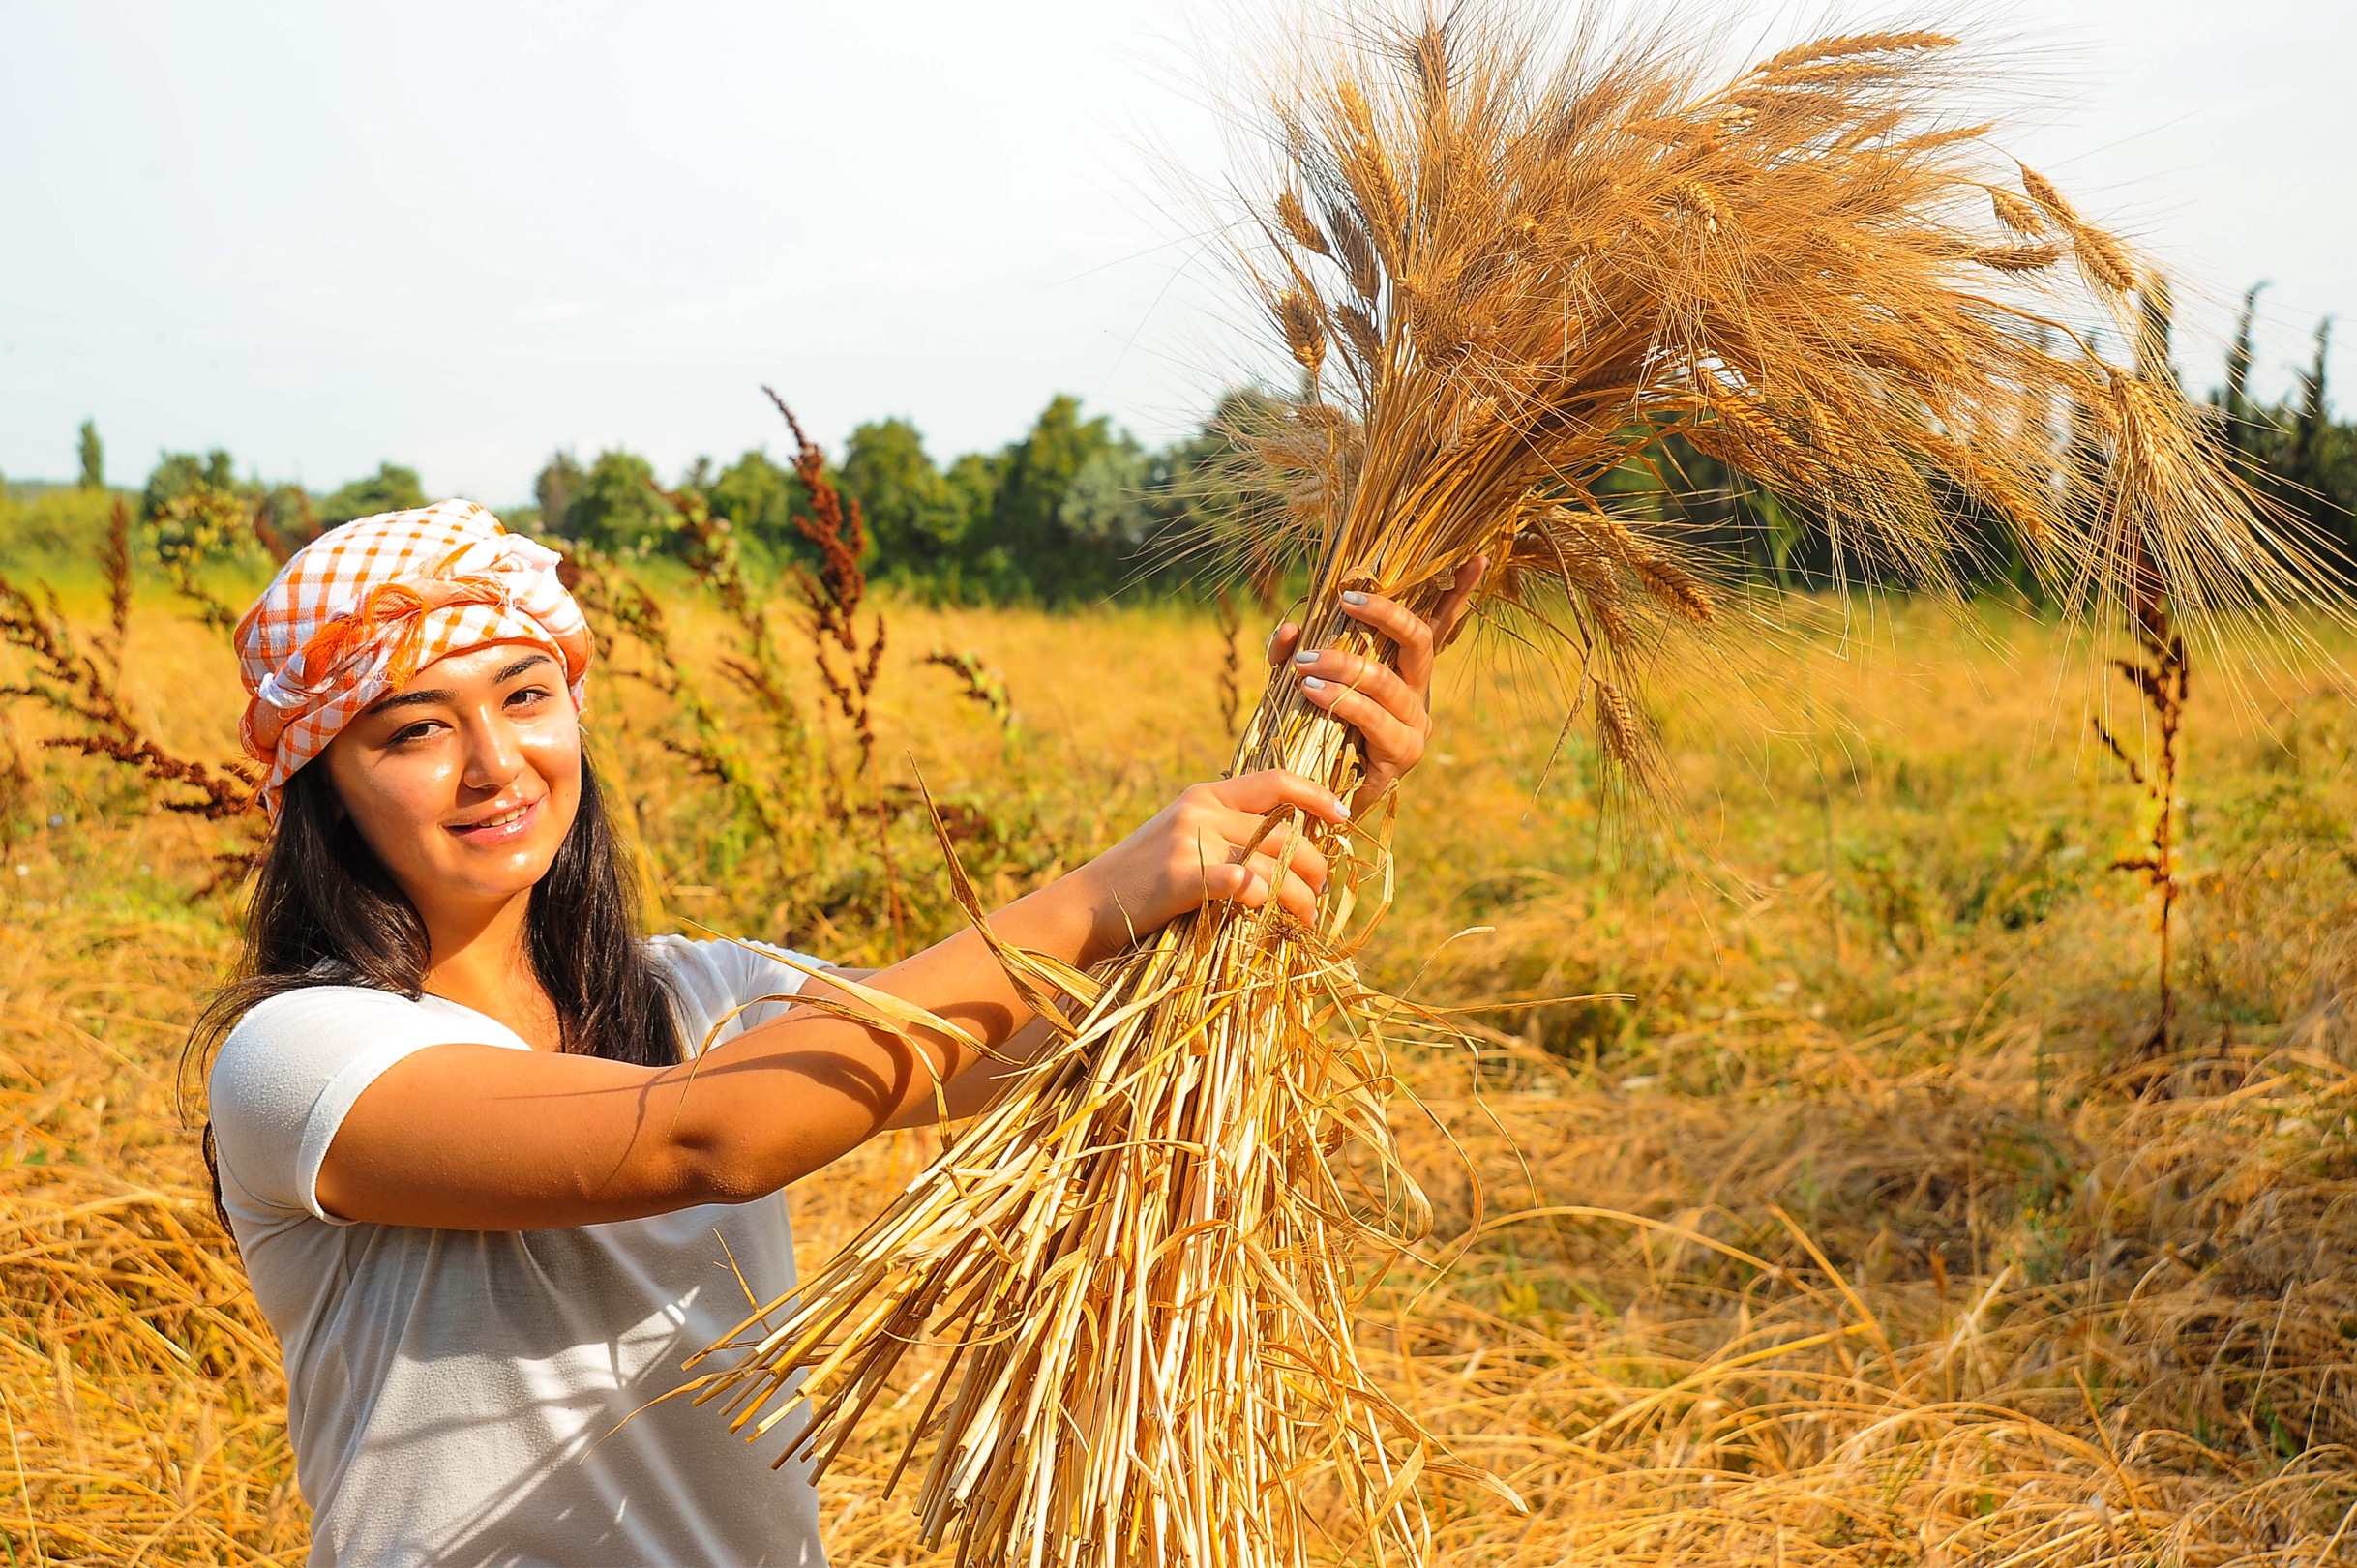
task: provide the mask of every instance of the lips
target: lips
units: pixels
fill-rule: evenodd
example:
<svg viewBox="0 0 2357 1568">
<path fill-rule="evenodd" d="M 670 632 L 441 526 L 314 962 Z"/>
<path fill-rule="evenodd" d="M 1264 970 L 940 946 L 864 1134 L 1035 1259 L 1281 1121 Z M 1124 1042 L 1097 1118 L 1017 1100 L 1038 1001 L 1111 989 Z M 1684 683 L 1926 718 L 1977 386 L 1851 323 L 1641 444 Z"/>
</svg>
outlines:
<svg viewBox="0 0 2357 1568">
<path fill-rule="evenodd" d="M 447 825 L 447 831 L 469 844 L 496 844 L 523 836 L 536 824 L 546 801 L 546 795 L 532 801 L 501 809 L 472 822 Z"/>
</svg>

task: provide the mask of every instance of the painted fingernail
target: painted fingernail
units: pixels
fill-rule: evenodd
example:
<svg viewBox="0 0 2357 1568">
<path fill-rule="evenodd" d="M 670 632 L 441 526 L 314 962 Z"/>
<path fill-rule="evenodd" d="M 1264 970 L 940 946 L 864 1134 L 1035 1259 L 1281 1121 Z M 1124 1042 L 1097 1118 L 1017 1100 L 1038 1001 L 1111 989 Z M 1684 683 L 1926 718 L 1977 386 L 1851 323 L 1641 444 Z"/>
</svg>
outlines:
<svg viewBox="0 0 2357 1568">
<path fill-rule="evenodd" d="M 1314 692 L 1324 690 L 1328 683 L 1320 677 L 1312 676 L 1306 676 L 1302 678 L 1301 685 L 1305 690 Z"/>
<path fill-rule="evenodd" d="M 1313 649 L 1302 649 L 1294 655 L 1294 662 L 1298 665 L 1307 665 L 1314 664 L 1321 656 L 1323 650 Z"/>
<path fill-rule="evenodd" d="M 1333 803 L 1334 810 L 1338 817 L 1343 820 L 1349 820 L 1352 814 L 1349 805 L 1337 798 Z"/>
<path fill-rule="evenodd" d="M 1361 606 L 1367 603 L 1369 596 L 1363 591 L 1345 591 L 1341 596 L 1344 603 L 1353 606 Z"/>
</svg>

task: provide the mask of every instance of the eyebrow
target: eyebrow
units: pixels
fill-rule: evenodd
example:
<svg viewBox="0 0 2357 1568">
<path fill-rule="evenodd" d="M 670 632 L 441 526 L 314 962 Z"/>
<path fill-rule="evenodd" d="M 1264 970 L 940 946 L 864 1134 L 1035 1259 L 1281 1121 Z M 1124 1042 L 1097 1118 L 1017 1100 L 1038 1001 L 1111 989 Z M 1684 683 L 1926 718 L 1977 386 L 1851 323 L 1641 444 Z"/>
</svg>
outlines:
<svg viewBox="0 0 2357 1568">
<path fill-rule="evenodd" d="M 387 697 L 373 704 L 366 712 L 372 715 L 416 706 L 454 702 L 457 695 L 449 689 L 424 689 Z M 554 664 L 553 659 L 546 652 L 533 651 L 504 666 L 493 677 L 493 685 L 500 685 L 542 664 Z"/>
</svg>

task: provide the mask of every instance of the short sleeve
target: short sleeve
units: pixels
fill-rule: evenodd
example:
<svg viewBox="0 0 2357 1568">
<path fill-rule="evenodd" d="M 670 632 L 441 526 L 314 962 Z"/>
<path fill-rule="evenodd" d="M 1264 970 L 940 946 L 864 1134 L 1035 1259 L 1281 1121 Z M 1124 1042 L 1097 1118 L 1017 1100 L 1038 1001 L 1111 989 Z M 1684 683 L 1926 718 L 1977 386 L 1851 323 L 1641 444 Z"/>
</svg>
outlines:
<svg viewBox="0 0 2357 1568">
<path fill-rule="evenodd" d="M 726 940 L 697 940 L 677 935 L 652 937 L 650 946 L 670 974 L 687 1048 L 692 1054 L 783 1016 L 807 977 L 796 963 L 815 969 L 828 966 L 827 960 L 761 942 Z"/>
<path fill-rule="evenodd" d="M 258 1206 L 283 1216 L 305 1213 L 333 1224 L 348 1223 L 323 1211 L 316 1196 L 317 1171 L 342 1122 L 363 1091 L 396 1062 L 428 1046 L 467 1041 L 521 1048 L 522 1044 L 494 1022 L 456 1008 L 444 1012 L 391 992 L 365 988 L 321 985 L 288 991 L 256 1004 L 231 1030 L 216 1058 L 209 1080 L 209 1108 L 219 1156 L 226 1177 Z"/>
</svg>

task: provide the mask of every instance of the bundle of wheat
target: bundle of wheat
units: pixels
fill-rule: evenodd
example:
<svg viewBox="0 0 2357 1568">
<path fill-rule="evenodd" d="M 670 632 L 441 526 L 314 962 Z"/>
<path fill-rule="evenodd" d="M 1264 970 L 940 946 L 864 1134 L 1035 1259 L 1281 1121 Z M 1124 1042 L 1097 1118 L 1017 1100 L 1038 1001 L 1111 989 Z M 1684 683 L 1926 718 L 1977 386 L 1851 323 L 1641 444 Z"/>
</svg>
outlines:
<svg viewBox="0 0 2357 1568">
<path fill-rule="evenodd" d="M 2220 464 L 2172 383 L 2103 360 L 2075 318 L 2132 330 L 2135 263 L 2037 174 L 1988 170 L 1984 128 L 1951 112 L 1972 82 L 1953 40 L 1922 31 L 1827 39 L 1783 51 L 1720 87 L 1706 83 L 1708 45 L 1666 32 L 1622 42 L 1584 32 L 1560 50 L 1524 12 L 1467 4 L 1438 22 L 1374 27 L 1279 77 L 1266 118 L 1281 164 L 1247 262 L 1306 385 L 1274 427 L 1249 433 L 1274 502 L 1255 547 L 1311 559 L 1305 644 L 1381 653 L 1336 607 L 1344 589 L 1367 584 L 1423 609 L 1477 553 L 1498 560 L 1489 606 L 1564 638 L 1605 754 L 1641 766 L 1648 726 L 1629 696 L 1636 659 L 1680 627 L 1706 633 L 1725 603 L 1707 557 L 1669 526 L 1613 511 L 1607 481 L 1689 444 L 1773 491 L 1832 537 L 1838 562 L 1945 582 L 1979 519 L 2003 526 L 2057 589 L 2082 606 L 2163 587 L 2190 611 L 2277 606 L 2299 594 L 2301 550 Z M 825 1465 L 918 1344 L 948 1346 L 915 1431 L 935 1447 L 918 1503 L 926 1536 L 981 1564 L 1298 1563 L 1318 1549 L 1358 1560 L 1422 1560 L 1432 1540 L 1420 1483 L 1448 1473 L 1477 1481 L 1361 1370 L 1352 1321 L 1375 1260 L 1420 1236 L 1427 1211 L 1387 1129 L 1386 1043 L 1428 1022 L 1360 987 L 1349 957 L 1389 873 L 1381 836 L 1284 821 L 1358 871 L 1330 892 L 1317 930 L 1215 908 L 1170 928 L 1094 978 L 999 949 L 1063 1040 L 839 1257 L 722 1346 L 701 1390 L 753 1438 L 803 1416 L 791 1445 Z M 1360 764 L 1349 732 L 1273 676 L 1235 753 L 1237 770 L 1282 766 L 1350 791 Z"/>
</svg>

